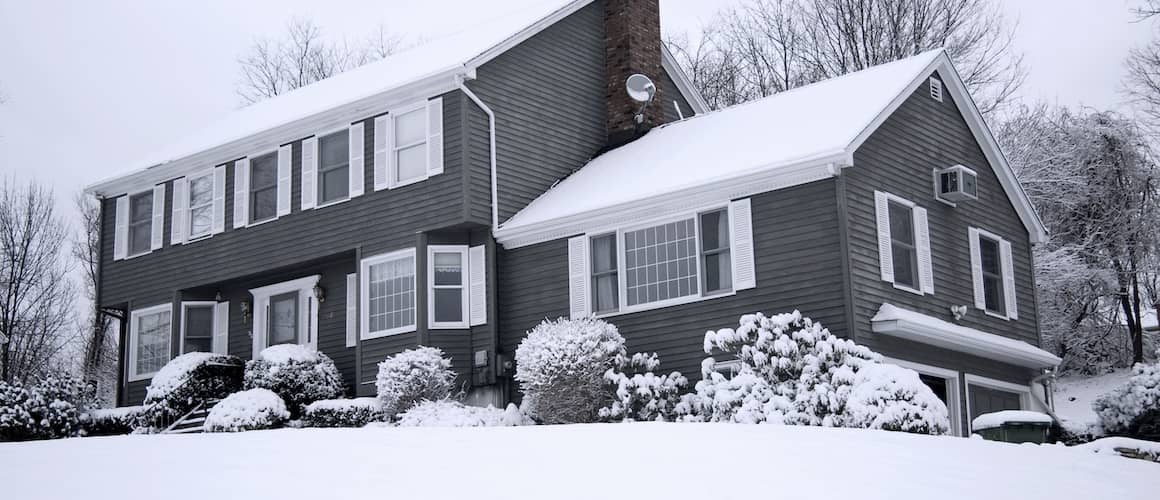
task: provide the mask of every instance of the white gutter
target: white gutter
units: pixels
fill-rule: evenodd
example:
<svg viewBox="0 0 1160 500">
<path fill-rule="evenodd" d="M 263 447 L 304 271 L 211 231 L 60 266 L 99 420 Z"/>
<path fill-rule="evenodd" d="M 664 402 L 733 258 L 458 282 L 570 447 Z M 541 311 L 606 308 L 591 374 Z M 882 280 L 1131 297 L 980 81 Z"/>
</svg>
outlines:
<svg viewBox="0 0 1160 500">
<path fill-rule="evenodd" d="M 493 231 L 499 228 L 497 173 L 496 140 L 496 133 L 495 116 L 492 110 L 474 93 L 466 86 L 463 76 L 457 78 L 458 88 L 466 95 L 488 116 L 489 126 L 490 173 L 491 205 L 491 214 Z"/>
</svg>

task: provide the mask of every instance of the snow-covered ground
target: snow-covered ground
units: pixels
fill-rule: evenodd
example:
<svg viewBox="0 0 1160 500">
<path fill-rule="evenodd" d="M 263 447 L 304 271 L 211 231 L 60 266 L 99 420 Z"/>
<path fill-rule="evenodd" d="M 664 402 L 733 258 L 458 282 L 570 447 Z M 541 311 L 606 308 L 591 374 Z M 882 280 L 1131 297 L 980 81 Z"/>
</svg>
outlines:
<svg viewBox="0 0 1160 500">
<path fill-rule="evenodd" d="M 1100 396 L 1109 392 L 1125 383 L 1131 376 L 1131 370 L 1126 368 L 1110 373 L 1092 377 L 1062 377 L 1055 382 L 1054 396 L 1055 412 L 1059 417 L 1073 426 L 1081 427 L 1096 423 L 1098 419 L 1092 408 L 1092 403 Z"/>
<path fill-rule="evenodd" d="M 561 499 L 624 498 L 699 499 L 711 498 L 920 499 L 1154 499 L 1160 488 L 1160 464 L 1056 446 L 1017 445 L 949 437 L 934 437 L 879 431 L 780 426 L 639 423 L 525 427 L 443 428 L 288 429 L 235 434 L 130 436 L 0 444 L 0 483 L 5 497 L 24 500 L 77 498 L 129 500 L 140 499 L 314 499 L 333 498 Z"/>
</svg>

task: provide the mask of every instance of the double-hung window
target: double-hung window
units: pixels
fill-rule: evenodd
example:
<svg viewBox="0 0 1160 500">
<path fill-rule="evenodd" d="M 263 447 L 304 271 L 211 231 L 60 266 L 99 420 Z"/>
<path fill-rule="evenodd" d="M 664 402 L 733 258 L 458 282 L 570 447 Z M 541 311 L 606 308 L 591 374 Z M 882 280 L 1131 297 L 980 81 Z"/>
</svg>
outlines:
<svg viewBox="0 0 1160 500">
<path fill-rule="evenodd" d="M 893 263 L 894 283 L 917 290 L 919 286 L 918 279 L 918 258 L 915 237 L 913 212 L 912 208 L 892 199 L 889 203 L 891 252 Z"/>
<path fill-rule="evenodd" d="M 725 292 L 732 289 L 732 275 L 728 213 L 727 209 L 722 209 L 700 214 L 702 278 L 703 288 L 706 294 Z"/>
<path fill-rule="evenodd" d="M 591 280 L 593 312 L 597 314 L 617 311 L 619 302 L 618 298 L 618 279 L 616 233 L 591 237 L 591 249 L 592 269 Z"/>
<path fill-rule="evenodd" d="M 428 264 L 430 324 L 432 328 L 466 328 L 468 324 L 468 290 L 466 281 L 467 277 L 468 250 L 466 246 L 429 246 Z"/>
<path fill-rule="evenodd" d="M 182 337 L 182 353 L 195 352 L 213 352 L 214 317 L 216 304 L 212 302 L 195 302 L 183 304 Z"/>
<path fill-rule="evenodd" d="M 190 239 L 196 238 L 210 234 L 212 227 L 214 214 L 213 210 L 214 192 L 214 171 L 209 172 L 189 179 L 188 188 L 189 223 L 188 234 Z"/>
<path fill-rule="evenodd" d="M 983 310 L 989 315 L 1009 319 L 1017 319 L 1017 306 L 1015 294 L 1012 248 L 1010 242 L 992 233 L 976 228 L 970 228 L 968 232 L 971 257 L 971 266 L 976 308 Z"/>
<path fill-rule="evenodd" d="M 393 117 L 393 149 L 391 153 L 394 157 L 392 176 L 393 185 L 401 185 L 427 178 L 427 168 L 428 112 L 426 107 L 419 107 L 412 110 L 403 112 Z"/>
<path fill-rule="evenodd" d="M 888 193 L 875 191 L 875 203 L 880 272 L 883 280 L 892 283 L 895 288 L 920 295 L 934 293 L 934 284 L 927 213 L 925 209 L 908 200 Z"/>
<path fill-rule="evenodd" d="M 368 339 L 415 331 L 416 327 L 416 257 L 413 248 L 369 258 L 362 260 L 360 274 L 361 278 L 360 303 L 362 339 Z"/>
<path fill-rule="evenodd" d="M 128 255 L 138 255 L 151 251 L 153 210 L 153 191 L 149 191 L 134 195 L 129 198 L 128 251 Z"/>
<path fill-rule="evenodd" d="M 350 193 L 349 142 L 349 132 L 345 130 L 321 137 L 318 141 L 319 152 L 318 177 L 319 181 L 318 204 L 324 204 L 347 199 Z"/>
<path fill-rule="evenodd" d="M 278 186 L 277 151 L 250 159 L 250 175 L 249 180 L 250 184 L 249 201 L 250 223 L 257 223 L 275 218 L 277 214 L 278 202 Z"/>
<path fill-rule="evenodd" d="M 132 311 L 130 317 L 130 335 L 129 358 L 130 380 L 141 380 L 151 376 L 162 368 L 170 360 L 172 331 L 171 326 L 171 312 L 172 308 L 168 303 L 158 306 Z"/>
</svg>

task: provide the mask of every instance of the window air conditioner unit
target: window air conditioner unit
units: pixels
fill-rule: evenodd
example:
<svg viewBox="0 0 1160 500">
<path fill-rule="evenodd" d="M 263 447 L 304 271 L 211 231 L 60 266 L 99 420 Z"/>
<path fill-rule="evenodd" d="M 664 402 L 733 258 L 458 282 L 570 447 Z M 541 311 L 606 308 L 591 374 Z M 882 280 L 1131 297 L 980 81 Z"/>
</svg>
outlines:
<svg viewBox="0 0 1160 500">
<path fill-rule="evenodd" d="M 937 197 L 942 200 L 953 203 L 977 199 L 977 175 L 974 171 L 962 165 L 957 165 L 936 171 Z"/>
</svg>

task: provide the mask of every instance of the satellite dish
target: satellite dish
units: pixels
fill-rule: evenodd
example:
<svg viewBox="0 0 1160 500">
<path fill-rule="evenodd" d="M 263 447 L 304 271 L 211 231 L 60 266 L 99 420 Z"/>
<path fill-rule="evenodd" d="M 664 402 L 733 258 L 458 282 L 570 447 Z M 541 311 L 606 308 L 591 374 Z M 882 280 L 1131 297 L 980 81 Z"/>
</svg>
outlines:
<svg viewBox="0 0 1160 500">
<path fill-rule="evenodd" d="M 634 100 L 641 103 L 647 103 L 652 100 L 656 92 L 656 86 L 648 77 L 642 74 L 634 74 L 627 78 L 626 85 L 628 95 Z"/>
</svg>

